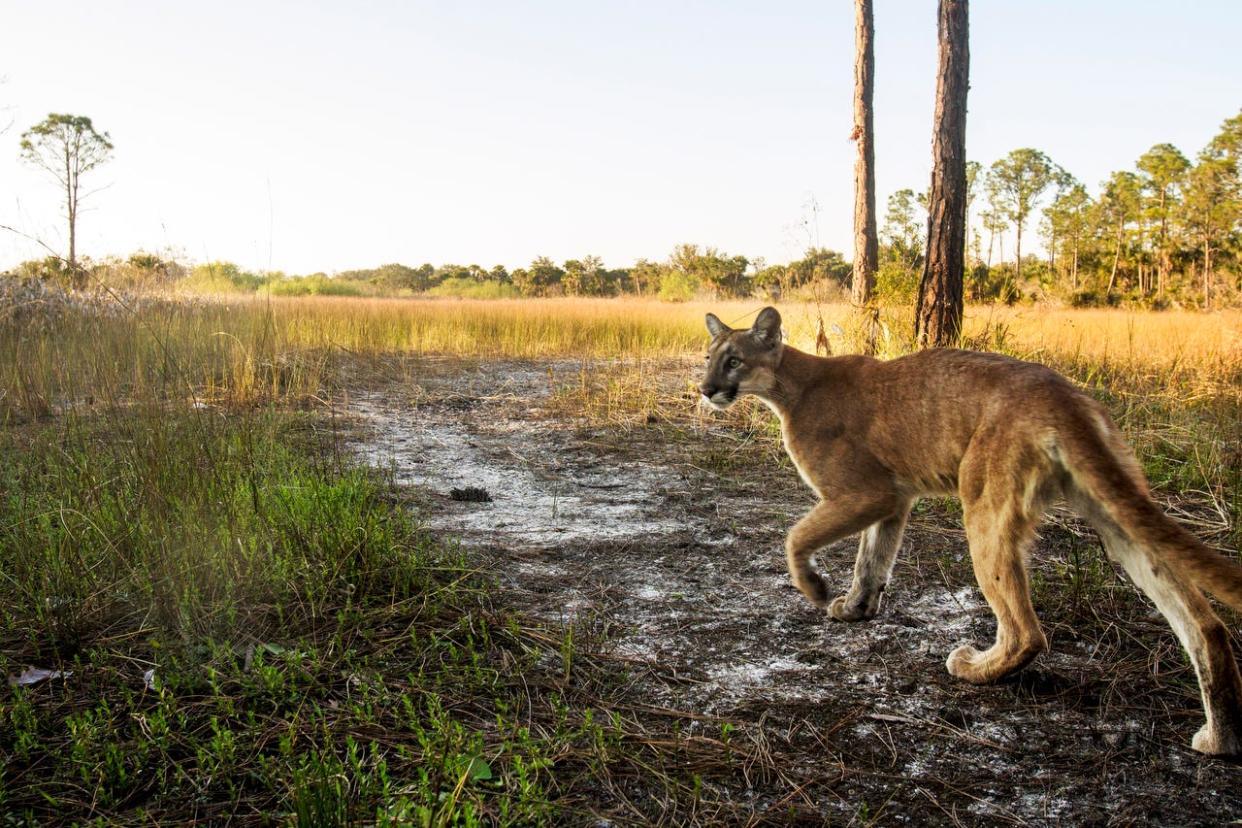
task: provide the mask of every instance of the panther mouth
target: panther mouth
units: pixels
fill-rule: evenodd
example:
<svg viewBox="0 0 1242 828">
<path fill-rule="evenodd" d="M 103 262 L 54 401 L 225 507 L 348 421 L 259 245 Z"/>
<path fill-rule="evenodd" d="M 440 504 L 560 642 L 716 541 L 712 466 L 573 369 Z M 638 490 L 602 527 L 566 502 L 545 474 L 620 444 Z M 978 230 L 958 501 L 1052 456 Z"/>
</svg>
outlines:
<svg viewBox="0 0 1242 828">
<path fill-rule="evenodd" d="M 718 392 L 710 397 L 704 395 L 700 395 L 700 404 L 713 410 L 718 411 L 725 411 L 735 402 L 737 397 L 736 393 Z"/>
</svg>

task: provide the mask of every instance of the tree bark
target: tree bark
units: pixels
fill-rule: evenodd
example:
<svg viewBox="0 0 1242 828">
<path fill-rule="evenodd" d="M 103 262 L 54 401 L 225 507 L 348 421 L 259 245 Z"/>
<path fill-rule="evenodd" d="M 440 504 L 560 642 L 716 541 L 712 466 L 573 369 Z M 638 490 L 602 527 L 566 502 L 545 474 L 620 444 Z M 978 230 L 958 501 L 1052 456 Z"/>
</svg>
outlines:
<svg viewBox="0 0 1242 828">
<path fill-rule="evenodd" d="M 1211 247 L 1210 242 L 1205 235 L 1204 242 L 1203 288 L 1204 306 L 1204 310 L 1211 310 L 1210 284 L 1211 262 Z"/>
<path fill-rule="evenodd" d="M 1124 218 L 1119 226 L 1114 259 L 1111 270 L 1110 277 L 1106 289 L 1106 297 L 1110 296 L 1115 283 L 1118 270 L 1122 242 L 1124 229 Z"/>
<path fill-rule="evenodd" d="M 1019 224 L 1016 230 L 1016 255 L 1015 278 L 1016 280 L 1020 281 L 1021 277 L 1021 266 L 1022 258 L 1021 251 L 1022 229 L 1021 225 Z"/>
<path fill-rule="evenodd" d="M 1078 288 L 1078 270 L 1079 256 L 1078 237 L 1075 233 L 1073 247 L 1072 280 L 1072 285 L 1075 292 Z"/>
<path fill-rule="evenodd" d="M 1166 279 L 1170 264 L 1167 248 L 1167 214 L 1166 209 L 1167 187 L 1161 189 L 1160 209 L 1161 215 L 1159 266 L 1156 291 L 1158 296 L 1163 297 Z"/>
<path fill-rule="evenodd" d="M 66 209 L 67 213 L 69 242 L 68 259 L 70 268 L 76 271 L 76 187 L 71 160 L 70 146 L 67 139 L 64 146 L 65 179 L 66 191 Z"/>
<path fill-rule="evenodd" d="M 966 220 L 966 168 L 965 137 L 969 68 L 968 0 L 939 0 L 939 61 L 933 142 L 933 170 L 928 202 L 929 219 L 927 253 L 916 306 L 915 336 L 920 346 L 952 346 L 959 340 L 962 326 L 964 255 Z"/>
<path fill-rule="evenodd" d="M 854 124 L 852 138 L 856 141 L 854 233 L 854 258 L 852 280 L 852 301 L 861 309 L 871 301 L 878 261 L 878 245 L 875 192 L 873 111 L 874 60 L 872 0 L 856 0 L 856 44 L 855 67 Z"/>
<path fill-rule="evenodd" d="M 72 270 L 76 270 L 77 265 L 76 260 L 76 205 L 73 199 L 70 199 L 68 210 L 68 222 L 69 238 L 68 242 L 69 266 Z"/>
<path fill-rule="evenodd" d="M 1137 230 L 1138 242 L 1137 267 L 1138 289 L 1141 296 L 1147 296 L 1149 285 L 1149 271 L 1146 260 L 1146 236 L 1144 232 L 1142 215 L 1140 211 Z M 1127 253 L 1131 249 L 1128 244 Z"/>
</svg>

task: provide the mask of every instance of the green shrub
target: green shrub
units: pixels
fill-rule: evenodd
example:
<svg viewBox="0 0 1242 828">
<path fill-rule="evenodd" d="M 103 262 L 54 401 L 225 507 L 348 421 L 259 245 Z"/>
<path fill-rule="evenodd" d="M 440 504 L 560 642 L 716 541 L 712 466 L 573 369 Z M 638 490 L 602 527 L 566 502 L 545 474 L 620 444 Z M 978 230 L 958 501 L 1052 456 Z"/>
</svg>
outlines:
<svg viewBox="0 0 1242 828">
<path fill-rule="evenodd" d="M 310 296 L 314 295 L 331 296 L 363 296 L 363 288 L 359 283 L 330 278 L 321 272 L 307 276 L 299 277 L 287 277 L 283 275 L 268 282 L 264 288 L 272 295 L 281 296 Z"/>
<path fill-rule="evenodd" d="M 675 269 L 669 269 L 662 276 L 658 297 L 663 301 L 676 302 L 684 302 L 693 299 L 699 288 L 699 280 L 691 274 Z"/>
<path fill-rule="evenodd" d="M 488 280 L 480 282 L 469 278 L 462 278 L 454 277 L 446 279 L 438 285 L 428 290 L 426 294 L 432 296 L 477 299 L 498 299 L 517 298 L 522 294 L 512 285 L 493 280 Z"/>
<path fill-rule="evenodd" d="M 242 270 L 236 263 L 217 261 L 194 266 L 188 277 L 180 281 L 178 287 L 189 292 L 202 293 L 240 293 L 256 291 L 265 281 L 262 275 Z"/>
<path fill-rule="evenodd" d="M 30 260 L 21 263 L 15 268 L 15 272 L 20 278 L 51 282 L 67 287 L 75 286 L 76 282 L 74 272 L 67 261 L 57 256 L 49 256 L 42 259 Z"/>
<path fill-rule="evenodd" d="M 912 304 L 915 300 L 921 274 L 917 269 L 895 261 L 887 261 L 882 264 L 877 272 L 875 290 L 877 296 L 883 304 Z"/>
</svg>

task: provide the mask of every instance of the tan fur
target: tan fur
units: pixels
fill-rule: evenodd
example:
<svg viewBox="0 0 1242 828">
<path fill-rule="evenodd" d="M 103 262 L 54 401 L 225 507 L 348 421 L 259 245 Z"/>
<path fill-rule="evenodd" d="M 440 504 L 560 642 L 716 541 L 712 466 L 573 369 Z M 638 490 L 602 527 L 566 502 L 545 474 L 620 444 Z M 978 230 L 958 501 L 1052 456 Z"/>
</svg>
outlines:
<svg viewBox="0 0 1242 828">
<path fill-rule="evenodd" d="M 712 314 L 707 317 L 712 336 L 706 376 L 700 388 L 707 402 L 722 409 L 746 393 L 757 395 L 780 417 L 785 448 L 805 481 L 821 501 L 790 530 L 785 551 L 792 581 L 810 601 L 837 620 L 854 621 L 874 618 L 890 575 L 909 510 L 919 496 L 951 493 L 962 499 L 965 526 L 978 584 L 998 620 L 996 641 L 989 648 L 959 647 L 947 657 L 948 671 L 974 684 L 994 682 L 1026 666 L 1048 646 L 1031 601 L 1026 557 L 1039 521 L 1052 502 L 1063 498 L 1094 525 L 1110 555 L 1166 617 L 1188 653 L 1198 676 L 1207 721 L 1191 742 L 1196 751 L 1231 755 L 1242 751 L 1242 683 L 1225 628 L 1200 590 L 1205 590 L 1234 608 L 1242 609 L 1242 567 L 1210 549 L 1169 518 L 1153 502 L 1138 463 L 1101 406 L 1050 368 L 997 355 L 948 349 L 927 350 L 886 362 L 854 355 L 822 359 L 782 344 L 778 312 L 768 307 L 749 330 L 731 330 Z M 818 549 L 856 533 L 862 533 L 852 585 L 834 600 L 812 561 Z"/>
</svg>

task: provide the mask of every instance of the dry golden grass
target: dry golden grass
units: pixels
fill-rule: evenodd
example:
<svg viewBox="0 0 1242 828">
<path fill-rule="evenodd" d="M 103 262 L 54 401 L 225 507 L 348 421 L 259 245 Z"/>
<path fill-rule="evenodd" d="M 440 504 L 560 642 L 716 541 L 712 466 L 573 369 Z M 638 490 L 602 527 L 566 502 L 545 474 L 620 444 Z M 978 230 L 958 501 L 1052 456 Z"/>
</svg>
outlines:
<svg viewBox="0 0 1242 828">
<path fill-rule="evenodd" d="M 641 299 L 456 300 L 317 298 L 144 303 L 132 312 L 97 313 L 92 308 L 74 308 L 49 320 L 0 318 L 0 346 L 15 357 L 0 365 L 0 410 L 27 407 L 35 411 L 82 397 L 135 396 L 154 389 L 163 397 L 203 395 L 240 401 L 314 395 L 325 378 L 326 362 L 334 354 L 372 355 L 433 353 L 488 358 L 656 359 L 700 354 L 707 341 L 702 319 L 709 309 L 734 326 L 747 325 L 763 304 L 757 301 L 670 304 Z M 1086 384 L 1107 386 L 1110 392 L 1174 393 L 1189 403 L 1208 397 L 1237 398 L 1242 370 L 1242 310 L 1213 313 L 980 307 L 968 308 L 965 327 L 966 343 L 1053 364 Z M 848 305 L 781 304 L 790 343 L 811 351 L 821 317 L 834 352 L 856 351 L 857 325 Z M 894 356 L 911 349 L 908 309 L 885 312 L 881 355 Z"/>
<path fill-rule="evenodd" d="M 692 400 L 693 367 L 675 372 L 682 380 L 672 400 L 658 377 L 669 359 L 685 361 L 703 352 L 707 337 L 702 318 L 709 309 L 734 326 L 747 326 L 764 303 L 745 301 L 673 304 L 637 299 L 448 300 L 314 297 L 306 298 L 145 302 L 131 312 L 100 313 L 91 308 L 73 308 L 49 319 L 0 318 L 0 349 L 15 357 L 0 363 L 0 422 L 37 417 L 82 400 L 211 400 L 228 404 L 307 401 L 359 379 L 359 359 L 433 353 L 481 358 L 571 358 L 591 364 L 574 394 L 583 409 L 608 419 L 634 421 Z M 965 327 L 966 344 L 1048 363 L 1102 397 L 1145 457 L 1157 485 L 1200 492 L 1224 514 L 1238 514 L 1239 417 L 1242 412 L 1242 310 L 1212 313 L 979 307 L 968 308 Z M 846 304 L 780 304 L 790 343 L 812 351 L 821 316 L 834 352 L 850 352 L 858 341 L 856 319 Z M 910 350 L 910 310 L 893 308 L 883 314 L 882 356 L 895 356 Z M 341 376 L 342 357 L 349 357 L 352 374 Z"/>
<path fill-rule="evenodd" d="M 642 299 L 526 299 L 502 300 L 367 299 L 327 297 L 245 302 L 236 305 L 241 316 L 258 313 L 269 316 L 289 347 L 339 347 L 358 352 L 429 352 L 483 356 L 657 357 L 697 353 L 704 345 L 703 315 L 710 310 L 735 327 L 749 324 L 764 302 L 747 300 L 674 304 Z M 1174 373 L 1181 379 L 1235 379 L 1242 345 L 1242 310 L 1213 313 L 971 306 L 966 313 L 965 338 L 972 346 L 993 348 L 1059 363 L 1098 363 L 1152 376 Z M 779 305 L 791 344 L 812 351 L 821 317 L 835 352 L 856 351 L 856 321 L 847 304 L 784 303 Z M 901 308 L 885 311 L 881 354 L 892 357 L 910 349 L 910 313 Z"/>
<path fill-rule="evenodd" d="M 1221 393 L 1238 392 L 1237 382 L 1242 365 L 1242 311 L 1232 310 L 1208 314 L 1188 311 L 1161 312 L 1128 310 L 972 307 L 967 316 L 966 337 L 987 344 L 1002 340 L 1006 349 L 1036 359 L 1058 365 L 1107 366 L 1126 372 L 1133 379 L 1192 386 L 1181 389 L 1195 395 L 1206 389 Z"/>
</svg>

